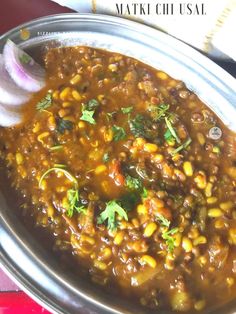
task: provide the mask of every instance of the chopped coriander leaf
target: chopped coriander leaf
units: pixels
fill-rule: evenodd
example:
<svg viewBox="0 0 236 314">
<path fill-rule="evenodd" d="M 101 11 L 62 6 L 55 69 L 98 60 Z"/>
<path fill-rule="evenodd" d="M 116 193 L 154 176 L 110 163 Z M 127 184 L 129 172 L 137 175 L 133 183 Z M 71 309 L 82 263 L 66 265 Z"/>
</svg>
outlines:
<svg viewBox="0 0 236 314">
<path fill-rule="evenodd" d="M 174 240 L 173 235 L 177 233 L 178 232 L 178 228 L 174 228 L 170 230 L 162 233 L 162 237 L 166 242 L 167 246 L 167 250 L 170 252 L 173 252 L 174 248 L 175 238 Z"/>
<path fill-rule="evenodd" d="M 144 199 L 148 197 L 148 192 L 146 188 L 144 186 L 141 194 L 141 197 Z"/>
<path fill-rule="evenodd" d="M 51 147 L 48 149 L 51 151 L 57 151 L 63 149 L 63 145 L 56 145 Z"/>
<path fill-rule="evenodd" d="M 127 187 L 131 190 L 141 190 L 142 188 L 142 180 L 141 182 L 140 178 L 136 178 L 129 175 L 126 175 L 125 183 L 126 187 Z"/>
<path fill-rule="evenodd" d="M 57 163 L 55 163 L 54 166 L 54 168 L 66 168 L 66 165 Z"/>
<path fill-rule="evenodd" d="M 110 112 L 106 113 L 106 117 L 108 122 L 111 120 L 109 119 L 113 119 L 113 115 L 116 114 L 116 111 L 112 111 L 114 112 Z"/>
<path fill-rule="evenodd" d="M 104 223 L 107 219 L 107 226 L 110 231 L 114 230 L 118 227 L 117 226 L 116 214 L 127 221 L 128 221 L 128 217 L 126 212 L 120 205 L 116 200 L 112 200 L 107 203 L 106 206 L 105 210 L 100 214 L 97 220 L 97 223 L 100 224 Z"/>
<path fill-rule="evenodd" d="M 80 207 L 79 193 L 78 189 L 69 189 L 67 192 L 67 198 L 66 213 L 69 218 L 71 218 L 75 212 L 80 213 L 84 213 L 86 212 L 86 208 L 82 205 Z"/>
<path fill-rule="evenodd" d="M 137 114 L 134 119 L 130 120 L 129 122 L 130 130 L 136 138 L 137 137 L 144 137 L 146 136 L 145 132 L 146 134 L 145 124 L 144 126 L 145 117 L 142 115 L 141 114 Z"/>
<path fill-rule="evenodd" d="M 174 139 L 169 129 L 166 129 L 168 130 L 164 133 L 164 137 L 166 141 L 172 141 Z"/>
<path fill-rule="evenodd" d="M 163 226 L 169 228 L 170 224 L 170 221 L 163 216 L 164 215 L 158 214 L 156 218 L 161 224 Z"/>
<path fill-rule="evenodd" d="M 134 209 L 137 204 L 138 204 L 140 200 L 140 196 L 139 193 L 135 192 L 136 191 L 132 191 L 127 194 L 124 194 L 119 200 L 119 201 L 124 209 L 125 208 L 128 211 L 130 211 Z"/>
<path fill-rule="evenodd" d="M 152 118 L 155 120 L 153 121 L 159 121 L 165 117 L 169 114 L 168 111 L 170 106 L 167 104 L 160 104 L 159 106 L 153 105 L 151 105 L 149 109 L 150 109 Z"/>
<path fill-rule="evenodd" d="M 85 121 L 91 124 L 96 124 L 96 122 L 93 116 L 94 116 L 95 110 L 99 105 L 99 103 L 96 99 L 92 99 L 87 102 L 87 103 L 82 105 L 82 111 L 81 109 L 82 115 L 80 119 L 81 120 Z"/>
<path fill-rule="evenodd" d="M 170 221 L 163 216 L 164 215 L 158 214 L 156 218 L 160 223 L 163 227 L 168 228 L 163 232 L 162 233 L 162 238 L 165 240 L 167 247 L 168 252 L 173 252 L 174 248 L 174 240 L 173 235 L 177 233 L 178 232 L 178 228 L 175 228 L 168 230 L 170 226 Z"/>
<path fill-rule="evenodd" d="M 166 141 L 169 145 L 174 146 L 175 144 L 175 139 L 172 135 L 169 129 L 167 129 L 166 133 L 165 131 L 164 137 Z"/>
<path fill-rule="evenodd" d="M 108 162 L 110 158 L 108 153 L 106 153 L 104 154 L 102 159 L 104 163 Z"/>
<path fill-rule="evenodd" d="M 60 118 L 58 118 L 57 121 L 57 126 L 56 130 L 61 134 L 62 134 L 67 130 L 71 130 L 73 127 L 73 123 L 71 121 Z"/>
<path fill-rule="evenodd" d="M 171 111 L 168 115 L 168 119 L 172 124 L 176 122 L 175 121 L 179 120 L 178 119 L 178 115 L 176 113 L 172 112 Z"/>
<path fill-rule="evenodd" d="M 180 151 L 186 148 L 190 145 L 192 141 L 191 138 L 188 138 L 186 142 L 185 142 L 173 151 L 172 151 L 171 155 L 173 156 L 179 152 Z"/>
<path fill-rule="evenodd" d="M 123 114 L 128 114 L 132 112 L 133 110 L 133 106 L 129 106 L 131 107 L 122 107 L 121 110 Z"/>
<path fill-rule="evenodd" d="M 95 109 L 99 106 L 99 102 L 95 99 L 91 99 L 91 101 L 90 99 L 86 105 L 86 110 L 87 110 L 91 111 Z"/>
<path fill-rule="evenodd" d="M 45 97 L 40 100 L 36 105 L 36 109 L 39 111 L 42 111 L 48 108 L 52 105 L 52 94 L 48 92 L 45 96 Z"/>
<path fill-rule="evenodd" d="M 125 128 L 120 127 L 116 125 L 115 124 L 112 128 L 113 134 L 113 140 L 115 141 L 124 140 L 126 137 L 126 133 L 124 129 Z"/>
<path fill-rule="evenodd" d="M 167 127 L 171 134 L 175 139 L 177 142 L 178 143 L 180 143 L 181 142 L 175 130 L 170 121 L 166 116 L 165 118 L 165 122 Z"/>
<path fill-rule="evenodd" d="M 137 114 L 134 118 L 129 120 L 129 125 L 131 133 L 136 137 L 141 137 L 147 139 L 156 139 L 158 134 L 156 130 L 153 129 L 153 124 L 152 120 L 148 117 L 141 114 Z"/>
<path fill-rule="evenodd" d="M 82 108 L 82 117 L 81 115 L 80 120 L 86 121 L 87 122 L 91 124 L 96 124 L 96 122 L 94 118 L 93 117 L 93 116 L 95 112 L 95 110 L 90 110 L 92 111 L 87 110 L 83 110 Z"/>
<path fill-rule="evenodd" d="M 30 63 L 30 62 L 32 59 L 30 56 L 24 53 L 23 54 L 19 56 L 20 61 L 22 64 L 26 64 Z"/>
</svg>

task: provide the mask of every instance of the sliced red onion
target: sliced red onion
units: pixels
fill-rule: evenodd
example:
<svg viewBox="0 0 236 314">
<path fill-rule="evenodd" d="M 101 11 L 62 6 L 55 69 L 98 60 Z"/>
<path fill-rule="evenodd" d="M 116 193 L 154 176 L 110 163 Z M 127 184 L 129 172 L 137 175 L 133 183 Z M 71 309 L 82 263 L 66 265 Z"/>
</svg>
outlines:
<svg viewBox="0 0 236 314">
<path fill-rule="evenodd" d="M 22 113 L 14 111 L 9 110 L 9 108 L 0 104 L 0 126 L 5 127 L 9 127 L 14 126 L 22 122 Z"/>
<path fill-rule="evenodd" d="M 6 105 L 11 106 L 17 106 L 21 105 L 29 100 L 30 96 L 31 96 L 30 93 L 23 90 L 14 82 L 5 68 L 3 56 L 0 53 L 0 77 L 1 79 L 0 84 L 0 88 L 1 102 Z"/>
<path fill-rule="evenodd" d="M 8 39 L 4 47 L 3 52 L 4 60 L 6 68 L 12 78 L 18 86 L 27 91 L 32 92 L 37 92 L 45 86 L 45 70 L 37 63 L 26 53 L 15 45 L 12 41 Z"/>
</svg>

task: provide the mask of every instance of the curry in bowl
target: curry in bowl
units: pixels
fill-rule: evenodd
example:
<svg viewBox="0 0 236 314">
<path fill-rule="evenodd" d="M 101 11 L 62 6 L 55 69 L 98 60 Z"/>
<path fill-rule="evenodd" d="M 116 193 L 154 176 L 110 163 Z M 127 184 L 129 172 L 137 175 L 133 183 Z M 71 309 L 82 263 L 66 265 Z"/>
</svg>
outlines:
<svg viewBox="0 0 236 314">
<path fill-rule="evenodd" d="M 17 202 L 21 218 L 25 225 L 32 225 L 35 233 L 43 232 L 45 241 L 52 241 L 52 250 L 64 264 L 70 263 L 83 270 L 94 284 L 139 303 L 149 313 L 158 310 L 193 313 L 219 306 L 235 297 L 236 263 L 236 137 L 203 102 L 180 81 L 173 79 L 165 73 L 124 55 L 87 47 L 78 46 L 50 49 L 44 57 L 47 79 L 46 86 L 32 97 L 25 107 L 23 122 L 15 127 L 0 129 L 0 155 L 3 169 L 12 191 L 17 194 Z"/>
</svg>

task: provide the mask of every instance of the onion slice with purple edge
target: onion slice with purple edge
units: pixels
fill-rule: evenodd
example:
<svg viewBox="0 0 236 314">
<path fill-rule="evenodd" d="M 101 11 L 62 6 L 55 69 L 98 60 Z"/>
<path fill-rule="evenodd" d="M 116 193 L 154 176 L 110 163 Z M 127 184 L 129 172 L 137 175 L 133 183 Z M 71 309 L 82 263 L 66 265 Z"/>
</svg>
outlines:
<svg viewBox="0 0 236 314">
<path fill-rule="evenodd" d="M 24 103 L 26 103 L 29 99 L 31 95 L 30 93 L 23 90 L 14 82 L 7 71 L 5 67 L 4 60 L 3 56 L 0 53 L 0 79 L 1 77 L 0 85 L 0 89 L 1 101 L 3 105 L 5 105 L 13 107 L 21 105 Z"/>
<path fill-rule="evenodd" d="M 8 39 L 4 47 L 3 51 L 3 55 L 6 68 L 8 72 L 17 85 L 23 89 L 29 92 L 37 92 L 45 86 L 45 76 L 46 78 L 45 70 L 37 63 L 26 53 L 15 45 L 12 41 Z"/>
<path fill-rule="evenodd" d="M 0 126 L 5 127 L 9 127 L 14 126 L 22 122 L 22 113 L 16 111 L 12 111 L 7 108 L 7 107 L 0 104 Z"/>
</svg>

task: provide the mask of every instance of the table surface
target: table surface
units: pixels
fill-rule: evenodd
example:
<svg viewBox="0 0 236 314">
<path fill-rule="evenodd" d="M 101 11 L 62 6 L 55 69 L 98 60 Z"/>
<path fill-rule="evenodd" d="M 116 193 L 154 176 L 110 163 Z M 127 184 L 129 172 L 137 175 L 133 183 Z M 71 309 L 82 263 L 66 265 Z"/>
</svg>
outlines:
<svg viewBox="0 0 236 314">
<path fill-rule="evenodd" d="M 12 28 L 22 23 L 26 22 L 35 18 L 43 16 L 52 14 L 67 13 L 74 12 L 68 8 L 63 7 L 49 0 L 1 0 L 0 25 L 0 35 Z M 27 313 L 42 313 L 46 314 L 46 311 L 42 309 L 37 305 L 32 302 L 28 297 L 23 294 L 19 293 L 20 290 L 15 283 L 14 284 L 0 268 L 0 314 L 21 314 L 19 306 L 19 302 L 26 302 L 23 304 L 30 306 L 31 310 L 28 310 Z M 217 63 L 236 78 L 236 62 L 227 62 L 225 61 L 213 60 Z M 10 291 L 15 292 L 15 302 L 13 302 L 12 296 L 3 292 L 8 292 Z M 22 314 L 26 314 L 26 311 L 27 310 L 23 309 Z M 84 0 L 77 0 L 82 1 Z"/>
</svg>

